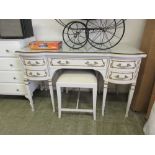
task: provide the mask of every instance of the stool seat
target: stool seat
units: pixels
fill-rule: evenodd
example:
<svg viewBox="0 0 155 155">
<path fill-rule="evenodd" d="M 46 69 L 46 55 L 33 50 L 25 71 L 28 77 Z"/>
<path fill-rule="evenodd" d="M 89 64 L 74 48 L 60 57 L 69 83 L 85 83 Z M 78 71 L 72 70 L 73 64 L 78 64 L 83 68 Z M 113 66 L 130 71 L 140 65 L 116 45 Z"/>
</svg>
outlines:
<svg viewBox="0 0 155 155">
<path fill-rule="evenodd" d="M 64 71 L 64 73 L 60 75 L 60 76 L 57 81 L 58 86 L 60 82 L 62 87 L 64 83 L 65 87 L 74 87 L 72 86 L 77 87 L 75 86 L 82 88 L 80 87 L 87 88 L 89 87 L 86 85 L 91 85 L 91 84 L 95 85 L 93 84 L 97 85 L 97 81 L 96 77 L 92 72 L 88 71 L 77 71 L 79 70 L 75 71 L 77 70 L 73 71 L 72 70 L 68 71 Z"/>
<path fill-rule="evenodd" d="M 61 113 L 62 111 L 75 112 L 84 112 L 93 113 L 93 117 L 95 121 L 96 119 L 96 108 L 97 90 L 97 79 L 95 75 L 90 71 L 82 70 L 66 70 L 68 71 L 64 71 L 59 77 L 56 83 L 57 94 L 58 104 L 58 117 L 61 118 Z M 62 103 L 61 88 L 68 88 L 66 87 L 75 88 L 79 88 L 79 91 L 77 100 L 77 104 L 75 109 L 68 108 L 64 108 L 62 107 Z M 91 109 L 80 109 L 78 108 L 80 95 L 80 88 L 88 88 L 92 89 L 93 99 L 93 108 Z"/>
</svg>

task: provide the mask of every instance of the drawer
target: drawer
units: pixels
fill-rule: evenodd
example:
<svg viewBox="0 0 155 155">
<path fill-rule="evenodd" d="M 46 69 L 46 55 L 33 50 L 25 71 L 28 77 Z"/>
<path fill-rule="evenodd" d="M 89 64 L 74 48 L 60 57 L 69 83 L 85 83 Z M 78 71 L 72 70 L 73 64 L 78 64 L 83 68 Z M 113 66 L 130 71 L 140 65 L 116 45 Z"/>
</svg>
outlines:
<svg viewBox="0 0 155 155">
<path fill-rule="evenodd" d="M 0 58 L 0 70 L 21 70 L 22 69 L 22 65 L 19 59 L 17 58 Z"/>
<path fill-rule="evenodd" d="M 5 84 L 5 82 L 12 83 L 10 82 L 15 83 L 24 83 L 24 75 L 22 71 L 0 71 L 0 82 L 4 82 Z"/>
<path fill-rule="evenodd" d="M 107 62 L 107 60 L 88 60 L 74 59 L 51 59 L 51 60 L 50 64 L 54 66 L 79 66 L 94 67 L 105 67 Z"/>
<path fill-rule="evenodd" d="M 122 73 L 114 72 L 110 72 L 109 75 L 109 79 L 113 80 L 122 81 L 128 81 L 133 80 L 133 74 L 135 73 L 130 72 L 132 73 Z"/>
<path fill-rule="evenodd" d="M 28 66 L 45 66 L 45 62 L 47 62 L 43 59 L 25 59 L 24 62 L 25 65 Z"/>
<path fill-rule="evenodd" d="M 23 84 L 7 83 L 0 83 L 0 94 L 9 95 L 22 95 L 26 94 L 26 92 L 25 85 Z"/>
<path fill-rule="evenodd" d="M 47 77 L 47 71 L 45 70 L 39 71 L 41 70 L 35 70 L 37 71 L 31 70 L 26 70 L 26 75 L 29 77 Z"/>
<path fill-rule="evenodd" d="M 111 60 L 110 63 L 110 68 L 123 69 L 135 69 L 137 64 L 137 61 L 134 61 L 130 60 L 132 61 L 126 60 Z"/>
<path fill-rule="evenodd" d="M 18 56 L 15 54 L 15 50 L 5 49 L 0 49 L 0 56 L 10 57 L 14 56 L 12 57 Z"/>
</svg>

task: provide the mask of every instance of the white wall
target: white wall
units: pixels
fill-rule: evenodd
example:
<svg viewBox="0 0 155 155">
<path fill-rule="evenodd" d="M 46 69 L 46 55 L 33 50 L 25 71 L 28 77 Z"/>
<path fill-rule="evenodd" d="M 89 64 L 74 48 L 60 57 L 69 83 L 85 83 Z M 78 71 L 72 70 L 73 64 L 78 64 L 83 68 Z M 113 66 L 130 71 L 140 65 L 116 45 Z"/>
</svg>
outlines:
<svg viewBox="0 0 155 155">
<path fill-rule="evenodd" d="M 146 20 L 142 19 L 129 19 L 127 20 L 126 21 L 126 29 L 125 34 L 122 40 L 122 42 L 124 42 L 129 44 L 133 46 L 138 48 L 139 47 L 141 42 L 141 38 L 143 34 L 145 23 Z"/>
<path fill-rule="evenodd" d="M 62 40 L 62 33 L 63 27 L 56 22 L 55 20 L 51 19 L 33 19 L 32 21 L 34 30 L 34 34 L 35 34 L 37 40 Z M 130 19 L 126 20 L 126 29 L 125 34 L 122 40 L 121 41 L 122 43 L 126 43 L 138 48 L 140 44 L 143 31 L 144 30 L 145 20 L 141 19 Z"/>
</svg>

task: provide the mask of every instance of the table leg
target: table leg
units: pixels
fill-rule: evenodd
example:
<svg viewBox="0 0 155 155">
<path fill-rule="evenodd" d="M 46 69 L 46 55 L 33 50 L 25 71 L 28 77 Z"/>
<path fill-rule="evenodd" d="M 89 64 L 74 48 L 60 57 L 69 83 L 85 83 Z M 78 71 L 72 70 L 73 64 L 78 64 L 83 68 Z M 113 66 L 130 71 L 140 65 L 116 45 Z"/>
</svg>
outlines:
<svg viewBox="0 0 155 155">
<path fill-rule="evenodd" d="M 135 88 L 135 84 L 131 84 L 131 86 L 129 92 L 128 100 L 126 110 L 125 117 L 128 117 L 128 114 L 130 107 L 133 96 Z"/>
<path fill-rule="evenodd" d="M 108 82 L 104 81 L 103 95 L 102 108 L 102 116 L 104 116 L 105 105 L 107 93 L 108 86 Z"/>
<path fill-rule="evenodd" d="M 95 88 L 93 88 L 93 117 L 95 121 L 96 119 L 96 109 L 97 95 L 97 87 Z"/>
<path fill-rule="evenodd" d="M 51 99 L 53 110 L 53 112 L 55 112 L 55 108 L 54 97 L 53 89 L 52 82 L 51 80 L 48 81 L 50 93 Z"/>
<path fill-rule="evenodd" d="M 30 103 L 30 104 L 32 111 L 35 111 L 33 102 L 32 95 L 29 84 L 31 83 L 27 80 L 24 81 L 26 87 L 27 95 L 26 97 L 29 99 Z"/>
</svg>

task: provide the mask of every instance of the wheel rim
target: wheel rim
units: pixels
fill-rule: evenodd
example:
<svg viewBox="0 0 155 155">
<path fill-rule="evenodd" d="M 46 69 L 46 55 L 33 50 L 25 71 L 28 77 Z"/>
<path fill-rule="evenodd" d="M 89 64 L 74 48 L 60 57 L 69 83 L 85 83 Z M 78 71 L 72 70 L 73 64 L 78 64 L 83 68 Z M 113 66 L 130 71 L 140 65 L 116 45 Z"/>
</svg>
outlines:
<svg viewBox="0 0 155 155">
<path fill-rule="evenodd" d="M 98 20 L 94 20 L 95 22 L 93 23 L 91 22 L 93 21 L 88 21 L 87 24 L 87 28 L 89 32 L 89 37 L 88 41 L 90 44 L 92 46 L 98 49 L 103 50 L 109 49 L 117 45 L 121 40 L 124 35 L 125 29 L 125 24 L 124 20 Z M 93 30 L 93 25 L 94 23 L 94 28 L 96 26 L 95 32 L 96 31 L 99 29 L 100 30 L 96 33 L 96 39 L 91 33 Z M 100 31 L 101 31 L 103 26 L 104 30 L 103 32 L 102 30 L 102 34 L 103 38 L 101 40 L 99 36 L 100 36 L 99 32 Z M 102 21 L 102 26 L 100 29 L 99 21 L 101 24 L 101 21 Z M 97 36 L 98 38 L 100 39 L 96 40 Z M 106 23 L 112 23 L 110 24 L 106 25 L 108 24 Z M 99 34 L 98 37 L 97 34 L 98 34 Z M 95 23 L 96 22 L 96 24 Z"/>
<path fill-rule="evenodd" d="M 63 34 L 63 39 L 66 45 L 71 48 L 76 49 L 82 48 L 87 42 L 88 38 L 86 27 L 86 25 L 84 23 L 76 21 L 74 21 L 69 23 L 64 27 Z"/>
</svg>

